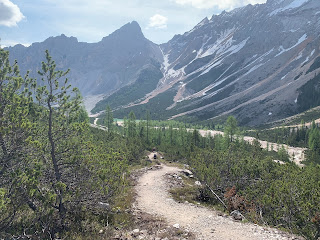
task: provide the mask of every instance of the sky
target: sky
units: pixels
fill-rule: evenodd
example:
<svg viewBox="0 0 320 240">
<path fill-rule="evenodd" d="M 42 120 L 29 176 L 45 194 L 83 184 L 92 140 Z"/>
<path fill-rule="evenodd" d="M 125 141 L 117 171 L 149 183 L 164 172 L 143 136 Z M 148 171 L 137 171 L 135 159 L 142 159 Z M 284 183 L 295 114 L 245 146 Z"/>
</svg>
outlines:
<svg viewBox="0 0 320 240">
<path fill-rule="evenodd" d="M 154 42 L 160 44 L 168 41 L 176 34 L 181 34 L 192 29 L 198 23 L 207 16 L 210 19 L 212 15 L 220 14 L 224 10 L 229 11 L 235 8 L 244 6 L 250 4 L 265 3 L 267 0 L 0 0 L 0 43 L 2 47 L 18 44 L 22 44 L 27 46 L 35 42 L 41 42 L 51 36 L 57 36 L 63 34 L 76 37 L 82 42 L 99 42 L 103 37 L 107 36 L 127 23 L 133 21 L 137 21 L 140 25 L 145 37 Z"/>
</svg>

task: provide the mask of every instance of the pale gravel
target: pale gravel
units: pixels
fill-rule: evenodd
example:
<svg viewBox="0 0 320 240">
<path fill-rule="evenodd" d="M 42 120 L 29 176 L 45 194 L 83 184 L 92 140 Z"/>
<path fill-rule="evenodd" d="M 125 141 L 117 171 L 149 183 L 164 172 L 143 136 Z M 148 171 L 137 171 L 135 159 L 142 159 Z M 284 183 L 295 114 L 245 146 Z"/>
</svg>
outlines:
<svg viewBox="0 0 320 240">
<path fill-rule="evenodd" d="M 171 225 L 178 224 L 182 227 L 196 234 L 198 240 L 226 240 L 230 239 L 245 240 L 274 240 L 301 239 L 289 234 L 278 231 L 280 230 L 263 227 L 250 223 L 244 223 L 235 221 L 229 217 L 220 216 L 214 211 L 204 207 L 188 203 L 178 203 L 172 199 L 168 192 L 168 188 L 166 183 L 165 176 L 168 173 L 178 173 L 181 169 L 164 165 L 162 165 L 162 168 L 154 171 L 149 171 L 139 178 L 136 188 L 137 195 L 136 202 L 136 206 L 141 210 L 147 213 L 163 218 Z"/>
<path fill-rule="evenodd" d="M 261 140 L 254 138 L 255 137 L 244 136 L 243 139 L 249 143 L 253 143 L 254 140 L 258 140 L 261 145 L 262 149 L 266 149 L 269 151 L 273 150 L 277 152 L 283 147 L 287 152 L 291 161 L 295 162 L 299 167 L 303 167 L 305 165 L 302 163 L 305 159 L 305 150 L 306 152 L 307 148 L 294 147 L 283 144 L 274 143 Z M 224 133 L 220 131 L 210 130 L 199 130 L 199 133 L 204 137 L 209 135 L 213 136 L 218 135 L 224 135 Z M 189 129 L 190 131 L 193 129 Z"/>
</svg>

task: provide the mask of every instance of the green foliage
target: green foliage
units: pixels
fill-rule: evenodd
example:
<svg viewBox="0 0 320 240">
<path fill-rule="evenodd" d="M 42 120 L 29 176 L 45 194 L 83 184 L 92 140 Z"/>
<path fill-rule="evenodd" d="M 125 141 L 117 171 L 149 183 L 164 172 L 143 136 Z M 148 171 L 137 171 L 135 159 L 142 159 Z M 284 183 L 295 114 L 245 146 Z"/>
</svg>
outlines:
<svg viewBox="0 0 320 240">
<path fill-rule="evenodd" d="M 90 120 L 89 116 L 87 112 L 83 106 L 81 106 L 79 110 L 78 116 L 78 120 L 76 120 L 80 123 L 84 122 L 89 123 L 90 121 Z"/>
<path fill-rule="evenodd" d="M 29 144 L 32 140 L 31 135 L 34 125 L 29 115 L 32 111 L 32 91 L 35 86 L 33 79 L 28 78 L 28 74 L 23 78 L 21 77 L 17 63 L 10 65 L 9 60 L 9 53 L 0 48 L 0 186 L 1 190 L 0 197 L 0 232 L 12 225 L 12 220 L 25 204 L 29 204 L 30 189 L 33 183 L 37 181 L 37 175 L 33 175 L 27 166 L 33 166 L 34 161 L 29 160 L 35 151 Z M 33 179 L 29 180 L 30 176 Z"/>
<path fill-rule="evenodd" d="M 225 125 L 224 130 L 225 135 L 229 137 L 231 142 L 234 141 L 234 137 L 237 132 L 238 134 L 238 126 L 237 121 L 233 116 L 229 116 L 227 120 Z"/>
<path fill-rule="evenodd" d="M 285 146 L 281 146 L 281 147 L 277 152 L 279 159 L 277 159 L 283 162 L 289 162 L 289 156 L 287 150 L 283 147 Z"/>
<path fill-rule="evenodd" d="M 298 101 L 299 111 L 301 111 L 301 112 L 320 105 L 320 75 L 316 75 L 299 89 L 299 95 L 297 101 Z"/>
<path fill-rule="evenodd" d="M 286 127 L 271 129 L 255 131 L 248 131 L 244 134 L 259 138 L 261 140 L 282 144 L 286 144 L 292 146 L 308 148 L 306 151 L 306 159 L 305 164 L 314 163 L 320 164 L 320 130 L 313 120 L 312 127 L 308 128 L 305 125 L 303 120 L 300 127 L 286 128 Z M 285 149 L 281 149 L 278 153 L 279 158 L 284 160 L 281 161 L 286 161 L 288 157 Z"/>
<path fill-rule="evenodd" d="M 189 163 L 199 180 L 205 183 L 219 195 L 227 204 L 229 211 L 238 210 L 242 212 L 247 218 L 254 222 L 276 226 L 281 226 L 288 229 L 309 239 L 315 239 L 318 230 L 316 225 L 311 221 L 316 215 L 319 209 L 320 195 L 320 172 L 319 166 L 311 165 L 302 169 L 291 163 L 281 165 L 273 162 L 258 145 L 250 145 L 242 141 L 234 142 L 224 151 L 222 147 L 218 148 L 198 150 L 190 158 Z M 208 201 L 214 204 L 219 204 L 214 195 Z M 219 144 L 217 140 L 216 146 Z"/>
<path fill-rule="evenodd" d="M 40 154 L 49 162 L 43 165 L 44 169 L 48 174 L 42 176 L 42 182 L 46 182 L 50 183 L 43 186 L 42 196 L 50 196 L 49 205 L 42 206 L 43 212 L 51 211 L 54 215 L 57 209 L 57 221 L 51 231 L 53 235 L 65 228 L 65 220 L 77 197 L 78 186 L 72 186 L 75 179 L 81 186 L 81 182 L 85 180 L 79 176 L 74 174 L 74 172 L 80 172 L 84 155 L 81 148 L 84 143 L 84 134 L 88 122 L 85 117 L 83 122 L 78 121 L 83 117 L 83 109 L 81 112 L 81 99 L 79 91 L 75 88 L 71 90 L 71 85 L 68 84 L 68 79 L 63 79 L 70 71 L 66 71 L 56 70 L 56 64 L 46 50 L 46 62 L 42 62 L 42 70 L 38 72 L 43 82 L 43 86 L 38 88 L 36 98 L 40 107 L 37 137 L 42 146 Z"/>
<path fill-rule="evenodd" d="M 159 81 L 163 75 L 159 70 L 155 68 L 149 69 L 144 69 L 140 74 L 138 78 L 134 83 L 124 87 L 107 98 L 99 102 L 91 112 L 98 112 L 104 109 L 107 104 L 114 108 L 124 105 L 126 105 L 139 99 L 143 96 L 155 89 Z"/>
<path fill-rule="evenodd" d="M 320 129 L 317 127 L 314 126 L 310 129 L 309 134 L 309 141 L 308 139 L 309 150 L 307 154 L 308 160 L 308 162 L 313 162 L 319 164 L 320 164 Z"/>
<path fill-rule="evenodd" d="M 106 115 L 104 121 L 105 126 L 107 127 L 107 131 L 110 135 L 113 131 L 113 125 L 114 121 L 112 111 L 109 105 L 107 105 L 106 110 Z"/>
<path fill-rule="evenodd" d="M 302 169 L 289 161 L 287 151 L 283 146 L 277 153 L 270 153 L 262 149 L 259 142 L 255 141 L 251 144 L 235 136 L 238 130 L 235 118 L 230 118 L 225 126 L 226 132 L 229 133 L 229 137 L 218 135 L 214 137 L 201 137 L 196 129 L 187 129 L 183 127 L 176 128 L 169 124 L 158 127 L 150 127 L 149 132 L 149 141 L 142 141 L 146 138 L 144 121 L 138 123 L 136 131 L 144 145 L 150 149 L 156 147 L 158 151 L 164 151 L 166 158 L 188 164 L 199 180 L 209 186 L 227 205 L 229 211 L 239 210 L 250 220 L 257 223 L 275 226 L 280 226 L 303 236 L 308 239 L 314 239 L 319 231 L 317 216 L 320 202 L 319 167 L 312 164 Z M 219 204 L 215 196 L 207 189 L 201 188 L 199 193 L 192 192 L 195 196 L 212 204 Z M 274 158 L 287 163 L 283 165 L 275 163 Z"/>
<path fill-rule="evenodd" d="M 128 159 L 136 159 L 142 146 L 133 142 L 126 144 L 126 139 L 119 135 L 111 137 L 106 135 L 104 131 L 89 128 L 89 116 L 82 106 L 82 99 L 77 89 L 72 89 L 65 77 L 69 71 L 56 70 L 56 64 L 46 50 L 46 62 L 42 62 L 42 69 L 39 73 L 43 82 L 42 86 L 37 88 L 34 80 L 21 77 L 16 63 L 10 67 L 7 52 L 0 49 L 0 217 L 0 238 L 18 238 L 27 235 L 34 239 L 43 239 L 62 238 L 73 232 L 82 233 L 87 227 L 88 221 L 103 227 L 106 223 L 104 218 L 112 213 L 110 209 L 101 208 L 98 203 L 108 203 L 112 207 L 114 197 L 121 193 L 126 183 L 126 175 L 128 167 Z"/>
<path fill-rule="evenodd" d="M 127 134 L 129 138 L 135 138 L 137 133 L 136 124 L 136 118 L 134 112 L 130 112 L 128 118 L 127 126 L 127 130 L 128 134 Z"/>
</svg>

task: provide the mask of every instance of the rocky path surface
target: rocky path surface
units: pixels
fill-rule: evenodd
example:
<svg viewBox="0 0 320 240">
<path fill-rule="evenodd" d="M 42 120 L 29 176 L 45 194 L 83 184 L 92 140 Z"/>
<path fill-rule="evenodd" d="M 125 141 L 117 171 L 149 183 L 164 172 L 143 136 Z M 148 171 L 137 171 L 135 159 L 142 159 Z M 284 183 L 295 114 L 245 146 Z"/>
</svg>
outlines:
<svg viewBox="0 0 320 240">
<path fill-rule="evenodd" d="M 178 173 L 181 169 L 164 165 L 162 165 L 162 168 L 154 171 L 149 171 L 140 177 L 136 189 L 137 195 L 136 204 L 139 209 L 149 214 L 164 218 L 168 223 L 177 227 L 182 227 L 194 233 L 199 240 L 226 240 L 230 239 L 245 240 L 275 240 L 300 239 L 286 233 L 280 232 L 279 230 L 263 227 L 250 223 L 244 223 L 235 221 L 229 217 L 223 216 L 219 216 L 217 212 L 208 209 L 204 207 L 188 203 L 178 203 L 171 198 L 168 192 L 168 188 L 165 176 L 169 173 Z"/>
</svg>

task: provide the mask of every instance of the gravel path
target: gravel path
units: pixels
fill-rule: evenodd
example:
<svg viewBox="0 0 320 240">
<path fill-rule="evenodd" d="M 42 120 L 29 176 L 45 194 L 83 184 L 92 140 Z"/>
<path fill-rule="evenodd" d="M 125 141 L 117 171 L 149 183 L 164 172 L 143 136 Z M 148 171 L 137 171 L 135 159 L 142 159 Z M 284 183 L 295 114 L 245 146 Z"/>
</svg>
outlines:
<svg viewBox="0 0 320 240">
<path fill-rule="evenodd" d="M 178 173 L 181 169 L 164 165 L 162 165 L 162 168 L 155 171 L 149 171 L 141 176 L 136 187 L 137 195 L 136 203 L 138 208 L 147 213 L 162 217 L 171 225 L 178 224 L 182 227 L 196 234 L 198 240 L 226 240 L 230 239 L 245 240 L 263 240 L 272 240 L 276 239 L 280 240 L 295 239 L 299 239 L 275 229 L 266 228 L 250 223 L 245 223 L 237 222 L 228 217 L 220 216 L 216 212 L 203 207 L 188 203 L 177 203 L 171 198 L 168 192 L 165 176 L 168 173 Z"/>
</svg>

